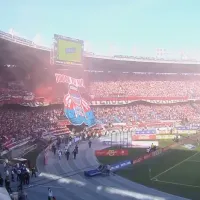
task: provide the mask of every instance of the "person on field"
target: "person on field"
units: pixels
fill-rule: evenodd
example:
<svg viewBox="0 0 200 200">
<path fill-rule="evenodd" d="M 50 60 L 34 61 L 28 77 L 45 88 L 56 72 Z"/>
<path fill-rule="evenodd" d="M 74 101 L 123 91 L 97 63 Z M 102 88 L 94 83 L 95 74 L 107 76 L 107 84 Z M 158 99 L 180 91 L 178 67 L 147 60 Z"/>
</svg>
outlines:
<svg viewBox="0 0 200 200">
<path fill-rule="evenodd" d="M 76 159 L 77 152 L 75 148 L 73 152 L 74 159 Z"/>
<path fill-rule="evenodd" d="M 11 171 L 11 179 L 13 183 L 15 180 L 14 176 L 15 174 L 15 173 L 13 168 Z"/>
<path fill-rule="evenodd" d="M 70 153 L 71 152 L 67 149 L 65 153 L 67 160 L 69 160 Z"/>
<path fill-rule="evenodd" d="M 109 176 L 110 174 L 111 166 L 110 165 L 106 165 L 106 172 Z"/>
<path fill-rule="evenodd" d="M 58 152 L 59 160 L 61 160 L 62 153 L 60 149 Z"/>
<path fill-rule="evenodd" d="M 48 200 L 53 200 L 53 193 L 51 189 L 49 187 L 48 189 Z"/>
<path fill-rule="evenodd" d="M 36 168 L 34 167 L 32 167 L 31 172 L 32 172 L 31 177 L 34 177 L 32 176 L 36 177 Z"/>
<path fill-rule="evenodd" d="M 150 147 L 148 148 L 147 148 L 146 152 L 149 153 L 150 153 L 151 149 L 151 147 Z"/>
<path fill-rule="evenodd" d="M 76 153 L 78 154 L 78 145 L 76 145 L 75 148 Z"/>
<path fill-rule="evenodd" d="M 90 139 L 88 143 L 89 147 L 90 149 L 92 144 L 91 140 Z"/>
</svg>

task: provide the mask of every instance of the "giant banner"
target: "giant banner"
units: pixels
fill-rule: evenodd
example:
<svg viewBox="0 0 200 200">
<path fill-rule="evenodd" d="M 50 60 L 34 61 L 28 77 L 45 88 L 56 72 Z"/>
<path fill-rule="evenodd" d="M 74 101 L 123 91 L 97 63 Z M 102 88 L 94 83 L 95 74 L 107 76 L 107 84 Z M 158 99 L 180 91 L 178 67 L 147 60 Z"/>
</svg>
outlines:
<svg viewBox="0 0 200 200">
<path fill-rule="evenodd" d="M 94 125 L 95 125 L 95 118 L 90 106 L 87 101 L 83 98 L 81 96 L 79 92 L 79 87 L 84 87 L 83 79 L 77 79 L 61 74 L 55 74 L 57 83 L 64 83 L 68 84 L 68 92 L 64 97 L 64 111 L 65 115 L 70 122 L 72 124 L 76 126 L 84 124 L 90 127 Z"/>
<path fill-rule="evenodd" d="M 96 98 L 98 97 L 91 98 L 90 105 L 94 106 L 113 105 L 117 105 L 115 106 L 130 104 L 134 102 L 139 102 L 143 101 L 144 102 L 148 102 L 154 104 L 172 104 L 191 101 L 200 100 L 199 98 L 195 99 L 190 99 L 186 97 L 139 97 L 136 96 L 132 97 L 119 97 L 111 98 L 113 97 L 101 98 Z M 53 100 L 46 99 L 43 97 L 36 98 L 32 93 L 28 93 L 24 96 L 13 96 L 9 94 L 12 92 L 5 94 L 5 91 L 0 91 L 1 95 L 0 96 L 0 105 L 3 104 L 19 104 L 25 106 L 35 107 L 42 106 L 47 106 L 51 104 L 63 104 L 62 99 L 58 98 Z M 56 74 L 56 81 L 58 82 L 65 83 L 69 85 L 73 84 L 77 87 L 84 87 L 84 84 L 83 79 L 77 79 L 64 75 Z"/>
</svg>

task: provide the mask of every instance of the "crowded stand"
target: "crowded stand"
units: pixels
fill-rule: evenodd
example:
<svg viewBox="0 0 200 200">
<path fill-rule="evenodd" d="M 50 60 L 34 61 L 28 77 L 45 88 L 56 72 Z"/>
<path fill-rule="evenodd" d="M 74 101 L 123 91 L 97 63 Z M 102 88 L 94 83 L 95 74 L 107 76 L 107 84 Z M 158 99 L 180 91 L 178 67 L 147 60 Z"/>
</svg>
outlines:
<svg viewBox="0 0 200 200">
<path fill-rule="evenodd" d="M 44 130 L 53 132 L 60 133 L 60 128 L 57 124 L 58 118 L 61 114 L 62 110 L 61 108 L 50 107 L 44 108 L 46 107 L 33 108 L 18 106 L 5 106 L 0 108 L 0 124 L 1 130 L 0 128 L 1 144 L 2 148 L 5 147 L 11 147 L 13 146 L 9 146 L 14 142 L 21 141 L 26 138 L 31 137 L 29 138 L 41 137 Z"/>
<path fill-rule="evenodd" d="M 123 106 L 112 106 L 94 107 L 95 117 L 96 115 L 97 119 L 103 123 L 123 123 L 138 122 L 143 121 L 147 122 L 151 121 L 170 120 L 181 120 L 186 119 L 191 122 L 198 120 L 200 120 L 200 113 L 188 103 L 188 104 L 161 105 L 151 104 L 138 104 Z"/>
<path fill-rule="evenodd" d="M 92 73 L 89 77 L 91 82 L 90 83 L 90 94 L 96 97 L 122 96 L 130 97 L 131 96 L 154 97 L 188 97 L 186 96 L 195 97 L 200 97 L 200 86 L 199 75 L 179 74 L 157 74 L 155 73 L 151 74 L 123 73 Z"/>
</svg>

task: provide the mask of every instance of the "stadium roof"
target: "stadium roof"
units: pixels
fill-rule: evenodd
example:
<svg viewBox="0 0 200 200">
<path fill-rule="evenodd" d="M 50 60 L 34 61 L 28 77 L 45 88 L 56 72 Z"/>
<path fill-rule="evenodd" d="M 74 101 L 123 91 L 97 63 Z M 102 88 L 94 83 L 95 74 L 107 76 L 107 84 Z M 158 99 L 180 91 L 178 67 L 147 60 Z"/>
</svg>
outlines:
<svg viewBox="0 0 200 200">
<path fill-rule="evenodd" d="M 185 59 L 187 58 L 179 59 L 167 59 L 159 57 L 150 57 L 136 56 L 118 55 L 113 56 L 97 55 L 91 52 L 86 52 L 85 50 L 84 55 L 85 57 L 89 57 L 105 59 L 120 60 L 132 61 L 147 62 L 169 63 L 178 63 L 195 64 L 200 64 L 200 60 L 192 59 Z M 13 42 L 26 46 L 30 46 L 29 47 L 47 51 L 51 52 L 51 48 L 43 46 L 38 45 L 33 42 L 33 41 L 8 33 L 1 31 L 0 32 L 0 38 Z"/>
<path fill-rule="evenodd" d="M 195 60 L 191 61 L 185 60 L 180 61 L 176 60 L 171 61 L 167 60 L 153 58 L 121 56 L 108 57 L 104 56 L 99 56 L 92 53 L 84 52 L 84 68 L 88 70 L 106 71 L 117 70 L 140 72 L 151 72 L 174 73 L 200 73 L 200 62 Z M 36 45 L 32 41 L 16 36 L 0 31 L 0 65 L 4 65 L 8 64 L 13 65 L 18 65 L 25 69 L 32 68 L 36 69 L 47 68 L 50 66 L 50 48 Z M 56 66 L 57 69 L 63 68 L 62 66 Z"/>
</svg>

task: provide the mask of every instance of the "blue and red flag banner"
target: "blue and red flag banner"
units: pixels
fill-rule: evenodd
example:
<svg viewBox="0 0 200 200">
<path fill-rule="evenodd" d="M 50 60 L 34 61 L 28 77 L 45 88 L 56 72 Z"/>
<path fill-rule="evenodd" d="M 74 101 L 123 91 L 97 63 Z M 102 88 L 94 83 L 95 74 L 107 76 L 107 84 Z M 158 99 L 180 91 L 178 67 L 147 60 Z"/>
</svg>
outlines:
<svg viewBox="0 0 200 200">
<path fill-rule="evenodd" d="M 96 122 L 95 117 L 88 102 L 83 98 L 79 92 L 79 87 L 84 87 L 84 84 L 83 79 L 77 79 L 64 75 L 60 74 L 56 74 L 56 82 L 59 83 L 64 83 L 68 84 L 68 92 L 64 97 L 63 102 L 64 100 L 64 113 L 67 118 L 70 122 L 72 124 L 76 126 L 84 124 L 90 127 L 95 125 Z"/>
</svg>

